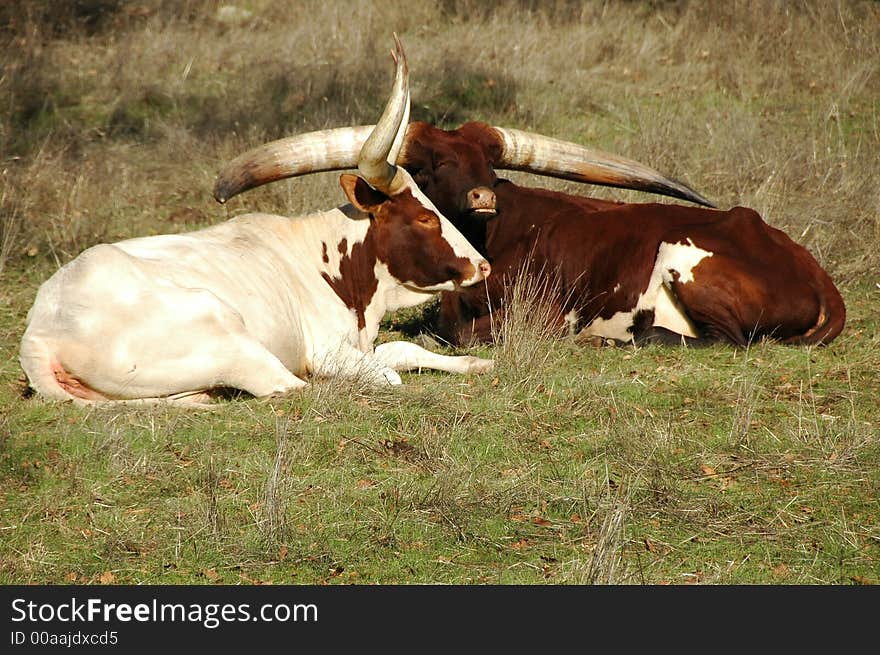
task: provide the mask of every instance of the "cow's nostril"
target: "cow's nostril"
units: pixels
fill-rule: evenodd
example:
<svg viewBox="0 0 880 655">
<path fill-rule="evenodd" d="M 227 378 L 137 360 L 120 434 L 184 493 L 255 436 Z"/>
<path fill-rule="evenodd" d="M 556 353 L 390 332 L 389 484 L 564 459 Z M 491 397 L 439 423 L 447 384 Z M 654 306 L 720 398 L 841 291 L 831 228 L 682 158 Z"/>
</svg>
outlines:
<svg viewBox="0 0 880 655">
<path fill-rule="evenodd" d="M 482 274 L 484 278 L 489 276 L 491 271 L 491 266 L 488 261 L 482 260 L 479 264 L 479 269 Z"/>
</svg>

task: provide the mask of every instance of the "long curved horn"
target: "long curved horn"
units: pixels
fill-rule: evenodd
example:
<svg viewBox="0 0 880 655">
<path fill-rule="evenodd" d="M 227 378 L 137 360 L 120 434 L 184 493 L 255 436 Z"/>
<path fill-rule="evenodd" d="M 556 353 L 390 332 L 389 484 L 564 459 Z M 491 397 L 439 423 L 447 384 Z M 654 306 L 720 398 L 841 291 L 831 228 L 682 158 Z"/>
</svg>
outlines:
<svg viewBox="0 0 880 655">
<path fill-rule="evenodd" d="M 213 192 L 214 198 L 222 204 L 241 192 L 275 181 L 310 173 L 357 168 L 359 154 L 367 138 L 374 129 L 373 125 L 353 127 L 343 127 L 312 132 L 280 139 L 254 148 L 238 156 L 223 167 L 216 180 Z"/>
<path fill-rule="evenodd" d="M 394 36 L 396 52 L 391 52 L 396 65 L 396 73 L 391 95 L 378 122 L 364 144 L 357 162 L 358 169 L 364 179 L 374 188 L 387 193 L 393 193 L 398 181 L 396 164 L 387 160 L 397 142 L 402 142 L 406 127 L 403 121 L 409 114 L 408 67 L 404 51 L 395 33 Z"/>
<path fill-rule="evenodd" d="M 650 168 L 635 161 L 568 142 L 514 129 L 493 127 L 502 146 L 502 157 L 494 164 L 497 169 L 516 170 L 575 181 L 644 191 L 679 198 L 710 207 L 716 207 L 713 203 L 683 183 L 673 180 Z"/>
<path fill-rule="evenodd" d="M 378 188 L 390 171 L 389 185 L 393 180 L 397 170 L 386 162 L 395 162 L 404 143 L 410 110 L 407 63 L 401 45 L 395 33 L 396 52 L 392 53 L 397 65 L 394 87 L 379 124 L 328 129 L 284 138 L 258 146 L 238 156 L 224 166 L 216 179 L 213 191 L 214 198 L 221 203 L 247 190 L 272 182 L 305 174 L 366 167 L 365 178 Z M 369 149 L 365 146 L 373 135 Z"/>
</svg>

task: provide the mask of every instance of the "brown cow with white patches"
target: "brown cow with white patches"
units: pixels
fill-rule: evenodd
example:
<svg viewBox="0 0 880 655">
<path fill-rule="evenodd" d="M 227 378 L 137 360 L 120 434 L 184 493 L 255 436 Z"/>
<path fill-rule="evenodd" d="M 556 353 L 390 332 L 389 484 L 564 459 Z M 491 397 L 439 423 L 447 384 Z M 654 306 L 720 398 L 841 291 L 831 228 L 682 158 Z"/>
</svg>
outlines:
<svg viewBox="0 0 880 655">
<path fill-rule="evenodd" d="M 492 264 L 493 276 L 484 284 L 443 294 L 438 334 L 455 344 L 492 340 L 503 315 L 510 282 L 524 269 L 528 275 L 551 275 L 558 284 L 553 293 L 559 327 L 572 327 L 586 335 L 623 342 L 704 344 L 719 341 L 740 345 L 764 336 L 788 343 L 827 344 L 842 331 L 845 320 L 845 303 L 831 279 L 806 249 L 763 221 L 755 211 L 741 207 L 725 211 L 680 205 L 622 203 L 521 186 L 496 177 L 495 169 L 519 170 L 567 179 L 659 193 L 706 205 L 712 204 L 691 189 L 635 162 L 543 136 L 471 122 L 449 132 L 416 122 L 408 130 L 399 160 L 411 173 L 420 187 Z M 248 188 L 286 176 L 297 157 L 293 139 L 281 139 L 242 155 L 224 170 L 215 187 L 215 195 L 224 199 Z"/>
<path fill-rule="evenodd" d="M 490 265 L 432 205 L 405 170 L 393 164 L 406 128 L 409 106 L 406 60 L 398 42 L 394 88 L 382 118 L 359 149 L 357 164 L 362 175 L 342 174 L 341 186 L 351 205 L 299 218 L 250 213 L 197 232 L 140 238 L 94 246 L 57 271 L 38 291 L 21 344 L 20 360 L 32 387 L 44 397 L 85 403 L 111 401 L 206 401 L 220 388 L 240 389 L 259 397 L 284 393 L 303 386 L 308 375 L 356 377 L 378 384 L 400 384 L 398 371 L 421 367 L 463 373 L 490 369 L 491 360 L 439 355 L 403 341 L 372 347 L 385 312 L 423 302 L 439 291 L 456 289 L 485 280 Z M 312 140 L 314 160 L 303 167 L 303 174 L 324 167 L 318 153 L 328 144 Z"/>
</svg>

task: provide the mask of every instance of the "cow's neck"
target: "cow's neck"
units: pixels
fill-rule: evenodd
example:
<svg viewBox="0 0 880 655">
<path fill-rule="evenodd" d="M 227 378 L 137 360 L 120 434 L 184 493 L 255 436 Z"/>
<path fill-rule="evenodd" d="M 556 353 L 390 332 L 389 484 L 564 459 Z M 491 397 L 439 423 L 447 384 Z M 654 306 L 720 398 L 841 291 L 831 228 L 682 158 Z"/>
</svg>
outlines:
<svg viewBox="0 0 880 655">
<path fill-rule="evenodd" d="M 358 347 L 364 351 L 370 350 L 379 328 L 380 323 L 386 312 L 418 304 L 430 298 L 431 294 L 407 290 L 393 277 L 384 263 L 378 259 L 373 230 L 371 221 L 350 207 L 344 207 L 343 212 L 347 217 L 321 240 L 321 277 L 353 315 L 357 325 Z"/>
</svg>

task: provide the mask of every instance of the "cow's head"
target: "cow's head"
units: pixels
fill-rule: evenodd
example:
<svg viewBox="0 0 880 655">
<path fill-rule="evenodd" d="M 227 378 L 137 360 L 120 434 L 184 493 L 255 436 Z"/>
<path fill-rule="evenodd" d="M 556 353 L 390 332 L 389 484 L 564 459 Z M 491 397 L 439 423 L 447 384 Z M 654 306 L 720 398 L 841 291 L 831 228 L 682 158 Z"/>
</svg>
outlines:
<svg viewBox="0 0 880 655">
<path fill-rule="evenodd" d="M 421 121 L 409 125 L 401 162 L 412 175 L 417 184 L 438 206 L 449 217 L 491 218 L 496 214 L 496 201 L 493 189 L 497 181 L 495 167 L 502 154 L 501 146 L 494 134 L 485 125 L 478 123 L 468 123 L 455 130 L 441 130 Z"/>
<path fill-rule="evenodd" d="M 418 186 L 477 248 L 482 248 L 485 237 L 485 221 L 496 216 L 497 206 L 494 188 L 498 180 L 493 164 L 501 154 L 499 144 L 491 133 L 483 129 L 481 124 L 469 123 L 456 130 L 445 131 L 422 122 L 416 122 L 409 126 L 400 162 L 412 175 Z"/>
<path fill-rule="evenodd" d="M 407 133 L 410 103 L 406 57 L 395 34 L 395 51 L 391 52 L 396 65 L 394 85 L 383 113 L 376 125 L 359 128 L 342 128 L 309 133 L 287 141 L 287 147 L 280 152 L 263 149 L 238 157 L 222 171 L 216 183 L 214 195 L 221 202 L 246 189 L 278 179 L 322 171 L 357 168 L 360 175 L 342 174 L 340 181 L 344 193 L 361 218 L 365 216 L 370 220 L 367 236 L 371 256 L 383 264 L 394 279 L 411 290 L 434 292 L 470 285 L 482 280 L 491 273 L 489 264 L 420 189 L 409 173 L 396 164 Z"/>
<path fill-rule="evenodd" d="M 340 179 L 342 188 L 353 206 L 368 216 L 371 223 L 367 237 L 377 259 L 399 283 L 413 290 L 435 292 L 473 284 L 485 278 L 490 272 L 490 265 L 419 190 L 408 173 L 401 169 L 399 179 L 403 188 L 392 195 L 378 189 L 357 175 L 343 174 Z"/>
<path fill-rule="evenodd" d="M 360 175 L 342 174 L 339 180 L 348 200 L 370 220 L 367 237 L 378 261 L 385 265 L 390 275 L 401 284 L 413 290 L 430 291 L 450 290 L 482 281 L 490 272 L 490 265 L 427 198 L 407 171 L 395 164 L 407 131 L 410 102 L 408 84 L 408 71 L 405 55 L 395 34 L 396 53 L 391 53 L 397 65 L 393 90 L 381 118 L 361 148 L 357 163 Z"/>
</svg>

